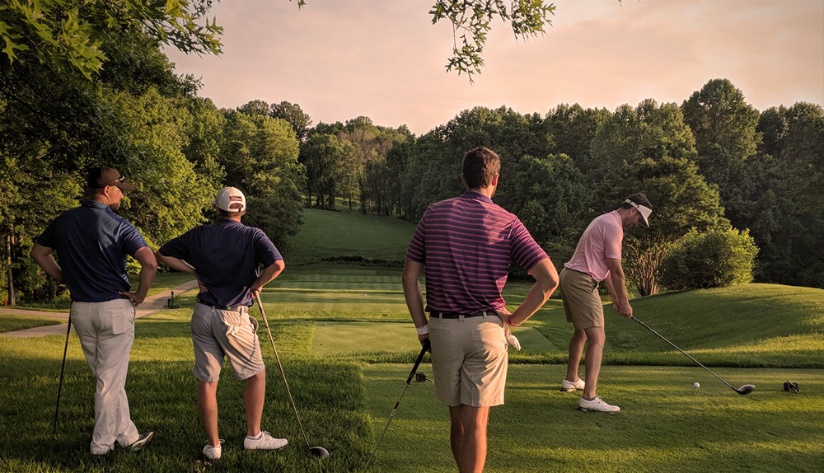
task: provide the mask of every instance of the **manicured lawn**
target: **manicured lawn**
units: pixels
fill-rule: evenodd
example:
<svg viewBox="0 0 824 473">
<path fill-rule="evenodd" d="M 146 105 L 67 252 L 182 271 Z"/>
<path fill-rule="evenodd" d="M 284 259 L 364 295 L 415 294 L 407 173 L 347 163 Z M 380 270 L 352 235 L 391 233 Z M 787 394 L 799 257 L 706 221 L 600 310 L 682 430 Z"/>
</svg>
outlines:
<svg viewBox="0 0 824 473">
<path fill-rule="evenodd" d="M 345 257 L 352 257 L 401 263 L 405 258 L 406 250 L 415 228 L 414 224 L 399 219 L 354 213 L 312 209 L 304 209 L 303 217 L 304 223 L 299 233 L 290 242 L 290 246 L 284 252 L 287 264 L 301 264 Z"/>
<path fill-rule="evenodd" d="M 56 325 L 62 323 L 62 321 L 58 319 L 46 317 L 41 317 L 24 315 L 6 314 L 2 314 L 2 308 L 0 308 L 0 333 L 22 330 L 37 327 L 49 325 Z"/>
<path fill-rule="evenodd" d="M 516 332 L 525 350 L 511 353 L 506 405 L 492 410 L 487 472 L 609 471 L 688 472 L 731 471 L 819 471 L 824 452 L 824 423 L 819 412 L 824 399 L 824 291 L 782 286 L 752 285 L 737 288 L 666 295 L 633 301 L 638 316 L 736 386 L 752 382 L 757 388 L 750 396 L 740 396 L 640 326 L 607 312 L 608 345 L 598 394 L 624 408 L 615 416 L 578 412 L 576 393 L 559 393 L 570 328 L 556 299 Z M 292 444 L 281 452 L 244 452 L 241 447 L 244 428 L 241 384 L 233 379 L 227 366 L 218 392 L 225 457 L 219 462 L 205 462 L 199 453 L 205 439 L 197 420 L 189 322 L 194 293 L 179 295 L 180 309 L 166 310 L 139 320 L 127 385 L 133 418 L 140 430 L 154 429 L 158 438 L 140 454 L 120 451 L 101 459 L 87 454 L 93 419 L 94 382 L 74 334 L 70 338 L 57 441 L 50 439 L 64 337 L 57 336 L 21 341 L 0 338 L 0 453 L 0 471 L 123 471 L 127 472 L 230 471 L 348 472 L 362 470 L 405 382 L 419 349 L 400 290 L 400 268 L 325 265 L 290 267 L 264 294 L 267 316 L 310 443 L 326 447 L 333 455 L 322 461 L 307 456 L 264 329 L 259 332 L 269 380 L 263 429 L 288 438 Z M 412 382 L 380 447 L 372 472 L 455 471 L 448 443 L 448 413 L 432 394 L 433 384 Z M 505 293 L 513 308 L 524 296 L 530 284 L 514 281 Z M 784 393 L 782 383 L 799 382 L 800 395 Z M 427 356 L 420 370 L 432 377 Z"/>
</svg>

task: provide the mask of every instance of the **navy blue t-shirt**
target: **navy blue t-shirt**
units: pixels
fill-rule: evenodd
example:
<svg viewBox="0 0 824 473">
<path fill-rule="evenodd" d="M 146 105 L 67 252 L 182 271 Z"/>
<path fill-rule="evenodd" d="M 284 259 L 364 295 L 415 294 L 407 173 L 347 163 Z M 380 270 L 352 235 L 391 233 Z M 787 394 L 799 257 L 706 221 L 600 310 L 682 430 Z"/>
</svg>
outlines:
<svg viewBox="0 0 824 473">
<path fill-rule="evenodd" d="M 118 215 L 106 204 L 95 201 L 87 201 L 77 208 L 65 212 L 52 221 L 41 235 L 34 240 L 39 244 L 55 250 L 59 261 L 64 279 L 69 288 L 72 300 L 79 302 L 103 302 L 126 297 L 118 292 L 131 290 L 126 270 L 126 255 L 133 256 L 141 248 L 147 245 L 139 231 L 127 221 Z"/>
<path fill-rule="evenodd" d="M 257 269 L 259 264 L 267 267 L 283 258 L 275 246 L 262 230 L 228 219 L 222 219 L 212 224 L 197 227 L 163 245 L 159 251 L 162 255 L 178 258 L 185 261 L 194 267 L 201 282 L 209 291 L 198 294 L 198 300 L 203 303 L 216 306 L 252 306 L 252 298 L 249 287 L 259 276 Z"/>
</svg>

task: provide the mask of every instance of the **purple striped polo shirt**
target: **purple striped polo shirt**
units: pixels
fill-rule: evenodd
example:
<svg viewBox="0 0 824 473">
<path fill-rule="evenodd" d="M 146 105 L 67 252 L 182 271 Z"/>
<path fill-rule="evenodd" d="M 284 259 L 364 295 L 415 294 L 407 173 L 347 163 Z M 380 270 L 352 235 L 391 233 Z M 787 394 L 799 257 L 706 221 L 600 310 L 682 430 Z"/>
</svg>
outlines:
<svg viewBox="0 0 824 473">
<path fill-rule="evenodd" d="M 466 192 L 462 196 L 437 202 L 428 208 L 418 225 L 408 248 L 407 258 L 425 264 L 427 311 L 445 311 L 466 314 L 492 309 L 497 311 L 506 305 L 501 293 L 507 280 L 510 263 L 515 262 L 528 271 L 537 263 L 548 256 L 534 240 L 518 218 L 492 202 L 490 198 L 475 192 Z"/>
</svg>

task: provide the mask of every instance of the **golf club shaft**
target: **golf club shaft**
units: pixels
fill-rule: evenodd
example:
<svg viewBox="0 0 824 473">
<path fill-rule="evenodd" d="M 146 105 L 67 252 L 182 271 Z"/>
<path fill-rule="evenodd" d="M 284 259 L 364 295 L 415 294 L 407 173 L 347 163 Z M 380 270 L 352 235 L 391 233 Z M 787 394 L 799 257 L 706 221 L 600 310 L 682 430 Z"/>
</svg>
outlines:
<svg viewBox="0 0 824 473">
<path fill-rule="evenodd" d="M 280 370 L 287 394 L 296 417 L 300 430 L 305 442 L 307 449 L 311 449 L 307 435 L 304 429 L 287 381 L 286 376 L 275 345 L 260 297 L 258 293 L 255 293 L 255 297 L 259 307 L 263 321 L 264 321 L 269 338 L 275 354 L 277 363 Z"/>
<path fill-rule="evenodd" d="M 430 342 L 428 338 L 426 338 L 414 365 L 406 381 L 404 388 L 399 396 L 381 433 L 378 439 L 371 455 L 364 468 L 365 469 L 370 465 L 387 430 L 396 412 L 403 397 L 409 386 L 411 381 L 415 374 L 425 354 L 430 348 Z"/>
<path fill-rule="evenodd" d="M 56 439 L 57 428 L 58 414 L 59 410 L 62 387 L 64 376 L 64 371 L 66 360 L 67 352 L 67 348 L 69 339 L 71 324 L 71 311 L 68 317 L 68 322 L 67 326 L 66 337 L 60 375 L 57 399 L 53 423 L 53 439 L 57 440 Z"/>
<path fill-rule="evenodd" d="M 646 324 L 639 320 L 632 315 L 630 318 L 653 333 L 666 342 L 700 366 L 726 385 L 735 391 L 738 392 L 736 388 L 731 385 L 725 380 L 716 374 L 693 357 L 681 349 L 673 343 L 664 337 Z"/>
</svg>

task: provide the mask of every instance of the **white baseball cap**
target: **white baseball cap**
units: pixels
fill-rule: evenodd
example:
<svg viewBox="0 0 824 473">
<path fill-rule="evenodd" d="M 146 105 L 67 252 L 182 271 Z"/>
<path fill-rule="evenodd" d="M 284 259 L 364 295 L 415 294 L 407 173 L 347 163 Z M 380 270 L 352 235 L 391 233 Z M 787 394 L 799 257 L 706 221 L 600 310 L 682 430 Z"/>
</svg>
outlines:
<svg viewBox="0 0 824 473">
<path fill-rule="evenodd" d="M 230 212 L 240 212 L 246 210 L 246 200 L 244 194 L 236 188 L 232 187 L 225 187 L 218 192 L 214 202 L 219 209 Z"/>
</svg>

